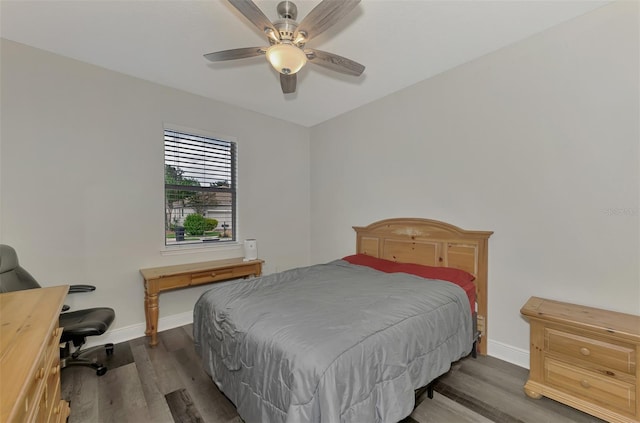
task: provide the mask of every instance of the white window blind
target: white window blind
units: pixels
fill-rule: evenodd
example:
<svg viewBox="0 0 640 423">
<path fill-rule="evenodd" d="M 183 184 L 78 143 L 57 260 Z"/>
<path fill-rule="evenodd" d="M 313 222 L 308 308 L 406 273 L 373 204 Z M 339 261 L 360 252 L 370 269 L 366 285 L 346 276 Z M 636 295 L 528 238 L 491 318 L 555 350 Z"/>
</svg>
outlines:
<svg viewBox="0 0 640 423">
<path fill-rule="evenodd" d="M 234 142 L 196 135 L 174 130 L 165 129 L 164 134 L 165 158 L 165 239 L 166 245 L 189 243 L 213 242 L 235 240 L 236 204 L 236 146 Z M 188 217 L 195 214 L 203 217 L 205 222 L 204 230 L 200 230 L 201 217 Z M 217 226 L 212 227 L 217 220 Z"/>
</svg>

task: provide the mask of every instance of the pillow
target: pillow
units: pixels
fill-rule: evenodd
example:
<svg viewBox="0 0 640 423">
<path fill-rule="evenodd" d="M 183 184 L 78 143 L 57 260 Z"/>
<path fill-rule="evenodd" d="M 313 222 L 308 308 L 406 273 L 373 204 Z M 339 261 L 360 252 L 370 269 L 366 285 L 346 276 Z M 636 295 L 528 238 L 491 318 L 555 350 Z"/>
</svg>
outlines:
<svg viewBox="0 0 640 423">
<path fill-rule="evenodd" d="M 364 254 L 358 254 L 354 255 L 347 256 L 342 259 L 352 264 L 365 266 L 381 271 L 388 273 L 393 273 L 395 267 L 398 263 L 391 261 L 383 259 L 378 258 Z"/>
<path fill-rule="evenodd" d="M 416 264 L 404 263 L 398 263 L 395 272 L 402 272 L 430 279 L 435 279 L 449 281 L 461 286 L 463 286 L 475 280 L 475 276 L 463 270 L 449 267 L 435 267 Z"/>
<path fill-rule="evenodd" d="M 473 275 L 463 270 L 447 267 L 437 267 L 408 263 L 400 263 L 374 257 L 363 254 L 358 254 L 345 257 L 342 259 L 352 264 L 366 266 L 388 273 L 395 273 L 400 272 L 414 275 L 429 279 L 435 279 L 449 281 L 461 286 L 466 285 L 476 279 Z"/>
</svg>

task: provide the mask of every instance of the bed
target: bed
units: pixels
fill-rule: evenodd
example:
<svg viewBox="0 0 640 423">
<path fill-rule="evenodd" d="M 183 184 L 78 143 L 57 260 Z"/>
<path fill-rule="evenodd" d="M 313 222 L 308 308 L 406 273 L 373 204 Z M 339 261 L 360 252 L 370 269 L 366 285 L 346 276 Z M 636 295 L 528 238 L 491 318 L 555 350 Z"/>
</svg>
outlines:
<svg viewBox="0 0 640 423">
<path fill-rule="evenodd" d="M 487 339 L 487 244 L 491 232 L 463 230 L 447 223 L 426 219 L 404 218 L 383 220 L 364 227 L 356 227 L 356 254 L 329 262 L 247 280 L 220 283 L 202 295 L 194 308 L 194 340 L 205 370 L 233 403 L 246 423 L 397 422 L 411 413 L 415 402 L 414 392 L 447 371 L 452 363 L 470 353 L 475 339 Z M 475 286 L 475 301 L 470 304 L 469 292 L 457 284 L 433 278 L 422 278 L 424 270 L 469 274 Z M 375 262 L 405 266 L 397 271 L 359 263 L 363 258 Z M 480 342 L 478 352 L 486 354 L 486 342 Z"/>
</svg>

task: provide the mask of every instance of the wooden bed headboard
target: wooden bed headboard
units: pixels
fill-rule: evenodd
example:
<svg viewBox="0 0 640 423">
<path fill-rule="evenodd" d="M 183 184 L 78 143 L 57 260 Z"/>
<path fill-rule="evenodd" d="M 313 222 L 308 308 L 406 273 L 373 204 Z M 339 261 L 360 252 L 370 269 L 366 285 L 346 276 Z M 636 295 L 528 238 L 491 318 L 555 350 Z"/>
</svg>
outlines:
<svg viewBox="0 0 640 423">
<path fill-rule="evenodd" d="M 488 251 L 488 238 L 494 233 L 490 231 L 467 231 L 450 224 L 439 221 L 419 218 L 395 218 L 378 221 L 365 227 L 353 227 L 357 234 L 356 252 L 397 262 L 449 267 L 465 270 L 475 276 L 478 328 L 481 335 L 478 351 L 484 356 L 487 352 L 487 311 L 488 289 L 487 285 Z"/>
</svg>

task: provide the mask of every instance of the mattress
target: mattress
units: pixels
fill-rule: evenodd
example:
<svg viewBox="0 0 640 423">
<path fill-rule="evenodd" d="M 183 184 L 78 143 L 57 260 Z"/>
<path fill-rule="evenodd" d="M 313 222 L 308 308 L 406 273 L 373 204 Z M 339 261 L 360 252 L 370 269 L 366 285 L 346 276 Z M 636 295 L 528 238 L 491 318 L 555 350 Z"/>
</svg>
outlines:
<svg viewBox="0 0 640 423">
<path fill-rule="evenodd" d="M 246 423 L 279 423 L 396 422 L 410 414 L 414 406 L 414 390 L 425 385 L 449 369 L 451 363 L 465 356 L 471 351 L 473 340 L 472 320 L 466 292 L 454 283 L 426 279 L 402 273 L 389 274 L 340 260 L 325 264 L 305 267 L 249 280 L 240 280 L 217 284 L 201 296 L 194 309 L 194 338 L 197 352 L 202 356 L 205 370 L 233 403 Z"/>
</svg>

